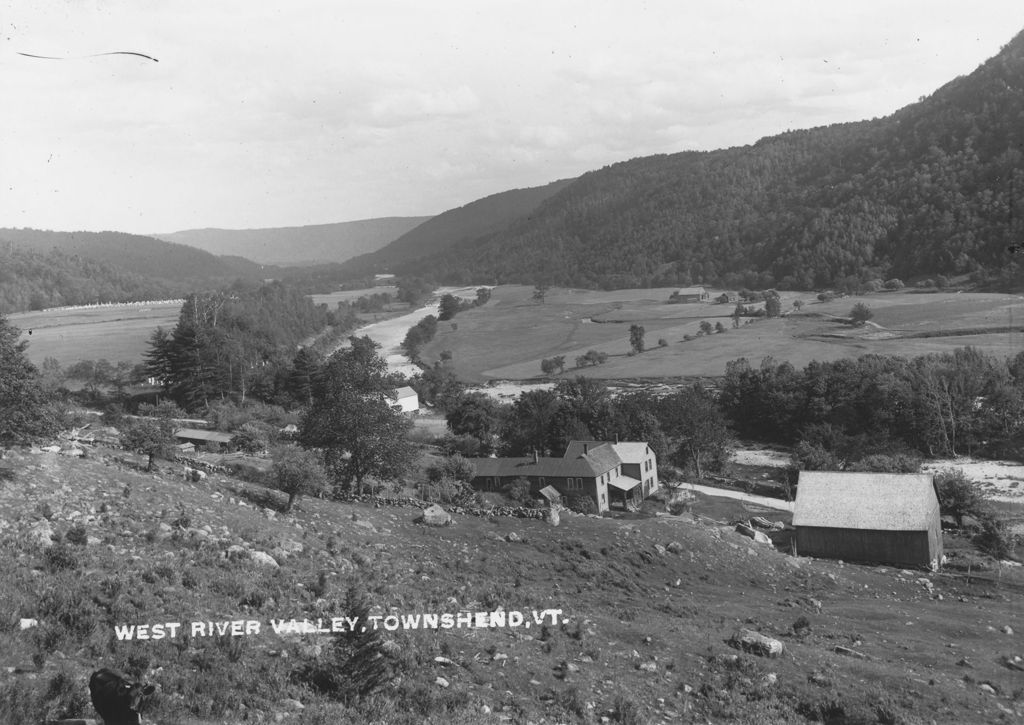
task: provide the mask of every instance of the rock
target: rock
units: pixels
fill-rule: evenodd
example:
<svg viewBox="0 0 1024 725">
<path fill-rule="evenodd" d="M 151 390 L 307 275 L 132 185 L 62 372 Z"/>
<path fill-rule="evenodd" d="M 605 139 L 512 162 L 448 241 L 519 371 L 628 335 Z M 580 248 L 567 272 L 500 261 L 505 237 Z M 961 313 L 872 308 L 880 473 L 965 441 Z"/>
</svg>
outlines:
<svg viewBox="0 0 1024 725">
<path fill-rule="evenodd" d="M 20 630 L 24 630 L 29 628 L 38 626 L 38 620 L 33 618 L 21 618 L 19 621 L 19 626 Z"/>
<path fill-rule="evenodd" d="M 505 538 L 506 541 L 513 543 L 520 542 L 521 538 L 514 532 L 510 532 Z"/>
<path fill-rule="evenodd" d="M 34 544 L 42 548 L 48 548 L 54 544 L 53 540 L 54 532 L 49 522 L 45 520 L 41 520 L 31 526 L 26 533 L 26 539 L 30 544 Z"/>
<path fill-rule="evenodd" d="M 994 687 L 987 683 L 982 683 L 979 687 L 979 689 L 989 694 L 995 695 L 997 693 Z"/>
<path fill-rule="evenodd" d="M 749 629 L 739 629 L 732 637 L 728 643 L 735 648 L 758 655 L 772 658 L 780 656 L 784 650 L 784 646 L 781 641 L 768 637 Z"/>
<path fill-rule="evenodd" d="M 683 545 L 677 541 L 673 541 L 668 544 L 666 548 L 669 552 L 677 554 L 683 553 L 684 549 Z"/>
<path fill-rule="evenodd" d="M 1001 629 L 1002 633 L 1006 634 L 1007 635 L 1012 635 L 1014 634 L 1014 630 L 1008 625 L 1004 625 Z"/>
<path fill-rule="evenodd" d="M 658 668 L 656 664 L 652 662 L 645 662 L 638 665 L 637 669 L 641 671 L 650 672 L 656 672 Z"/>
<path fill-rule="evenodd" d="M 282 699 L 279 704 L 284 707 L 294 710 L 304 710 L 304 705 L 300 701 L 293 699 Z"/>
<path fill-rule="evenodd" d="M 442 656 L 438 656 L 434 658 L 434 662 L 445 666 L 453 665 L 455 664 L 451 659 Z"/>
<path fill-rule="evenodd" d="M 552 526 L 556 527 L 560 525 L 560 515 L 557 509 L 552 507 L 548 509 L 545 514 L 545 520 Z"/>
<path fill-rule="evenodd" d="M 667 553 L 667 549 L 663 546 L 659 544 L 655 544 L 654 549 L 655 547 L 655 551 L 660 555 L 663 556 Z"/>
<path fill-rule="evenodd" d="M 258 564 L 271 567 L 272 568 L 279 568 L 279 563 L 271 556 L 268 553 L 260 551 L 252 551 L 250 555 L 251 560 Z"/>
<path fill-rule="evenodd" d="M 449 682 L 446 678 L 438 676 L 435 680 L 435 684 L 443 688 L 449 687 Z"/>
<path fill-rule="evenodd" d="M 436 503 L 423 510 L 421 514 L 414 519 L 414 523 L 420 523 L 430 526 L 448 526 L 452 524 L 452 516 Z"/>
</svg>

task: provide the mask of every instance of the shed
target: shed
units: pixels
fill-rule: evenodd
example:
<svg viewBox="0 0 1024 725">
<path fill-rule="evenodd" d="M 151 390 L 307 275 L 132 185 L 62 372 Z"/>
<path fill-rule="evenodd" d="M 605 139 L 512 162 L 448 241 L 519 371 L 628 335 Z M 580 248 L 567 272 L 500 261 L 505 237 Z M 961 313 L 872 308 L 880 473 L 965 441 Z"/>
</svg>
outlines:
<svg viewBox="0 0 1024 725">
<path fill-rule="evenodd" d="M 942 539 L 939 502 L 932 474 L 855 473 L 818 471 L 800 471 L 793 519 L 797 554 L 849 561 L 938 568 L 942 557 Z"/>
<path fill-rule="evenodd" d="M 414 413 L 419 411 L 419 400 L 418 395 L 414 389 L 408 386 L 403 386 L 396 389 L 392 397 L 396 402 L 395 407 L 401 412 Z"/>
<path fill-rule="evenodd" d="M 179 441 L 185 443 L 191 443 L 195 446 L 204 445 L 222 448 L 227 447 L 231 442 L 233 437 L 231 434 L 214 431 L 186 428 L 179 428 L 174 433 L 175 438 Z"/>
<path fill-rule="evenodd" d="M 553 487 L 549 485 L 540 489 L 539 494 L 547 501 L 549 505 L 561 504 L 561 494 Z"/>
</svg>

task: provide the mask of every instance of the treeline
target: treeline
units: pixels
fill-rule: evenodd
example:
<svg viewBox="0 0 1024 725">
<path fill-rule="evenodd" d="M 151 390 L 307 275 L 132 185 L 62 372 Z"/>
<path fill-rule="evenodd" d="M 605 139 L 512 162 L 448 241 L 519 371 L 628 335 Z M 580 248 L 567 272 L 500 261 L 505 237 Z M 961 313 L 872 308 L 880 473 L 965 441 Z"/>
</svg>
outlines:
<svg viewBox="0 0 1024 725">
<path fill-rule="evenodd" d="M 586 174 L 499 233 L 462 243 L 431 259 L 395 269 L 433 275 L 453 284 L 467 278 L 533 284 L 540 279 L 552 285 L 612 288 L 683 285 L 700 282 L 727 287 L 810 289 L 845 286 L 871 279 L 913 279 L 938 275 L 972 275 L 975 281 L 1020 284 L 1020 263 L 1006 248 L 1019 241 L 1022 226 L 1014 198 L 1024 187 L 1024 38 L 1021 34 L 973 74 L 951 82 L 930 97 L 885 118 L 780 134 L 749 146 L 710 152 L 690 152 L 634 159 Z"/>
<path fill-rule="evenodd" d="M 112 302 L 140 301 L 181 297 L 187 292 L 185 285 L 120 270 L 106 263 L 52 249 L 44 253 L 31 252 L 0 244 L 0 314 L 54 307 Z"/>
<path fill-rule="evenodd" d="M 810 363 L 801 370 L 768 357 L 755 367 L 744 358 L 728 363 L 718 403 L 736 432 L 745 439 L 799 446 L 798 453 L 805 467 L 843 469 L 870 455 L 903 454 L 935 456 L 977 455 L 992 456 L 1019 455 L 1024 443 L 1024 352 L 1007 361 L 967 346 L 948 353 L 936 353 L 908 359 L 892 356 L 866 355 L 854 360 Z"/>
<path fill-rule="evenodd" d="M 253 287 L 237 284 L 231 291 L 189 295 L 181 310 L 177 325 L 170 332 L 159 327 L 152 335 L 146 355 L 146 372 L 159 381 L 166 395 L 188 411 L 202 410 L 218 399 L 236 399 L 243 402 L 249 397 L 268 402 L 289 399 L 290 383 L 295 374 L 293 363 L 300 342 L 320 332 L 328 325 L 351 325 L 351 318 L 339 319 L 323 305 L 314 305 L 309 298 L 294 288 L 276 282 Z"/>
</svg>

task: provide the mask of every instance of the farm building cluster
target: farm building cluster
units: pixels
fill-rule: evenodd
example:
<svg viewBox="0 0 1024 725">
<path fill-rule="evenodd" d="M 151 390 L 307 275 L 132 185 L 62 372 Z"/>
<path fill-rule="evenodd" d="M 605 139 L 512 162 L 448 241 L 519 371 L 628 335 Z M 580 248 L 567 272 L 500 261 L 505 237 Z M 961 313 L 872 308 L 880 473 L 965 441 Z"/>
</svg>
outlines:
<svg viewBox="0 0 1024 725">
<path fill-rule="evenodd" d="M 599 512 L 609 511 L 613 506 L 625 509 L 634 509 L 649 495 L 659 488 L 656 457 L 647 442 L 571 441 L 562 457 L 542 457 L 537 455 L 518 457 L 468 459 L 475 467 L 475 476 L 471 483 L 476 490 L 493 492 L 500 491 L 520 477 L 530 482 L 531 494 L 550 499 L 557 497 L 567 499 L 578 496 L 589 496 L 594 502 Z"/>
</svg>

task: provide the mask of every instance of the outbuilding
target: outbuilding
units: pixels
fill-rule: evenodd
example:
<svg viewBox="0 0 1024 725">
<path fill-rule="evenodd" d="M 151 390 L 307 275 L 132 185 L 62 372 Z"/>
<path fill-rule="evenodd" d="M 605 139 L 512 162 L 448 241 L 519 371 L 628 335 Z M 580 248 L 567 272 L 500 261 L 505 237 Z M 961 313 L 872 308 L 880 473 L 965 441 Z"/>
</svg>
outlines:
<svg viewBox="0 0 1024 725">
<path fill-rule="evenodd" d="M 884 563 L 897 566 L 938 568 L 942 558 L 942 538 L 939 499 L 931 474 L 901 474 L 861 472 L 800 471 L 793 519 L 796 554 L 855 562 Z"/>
</svg>

